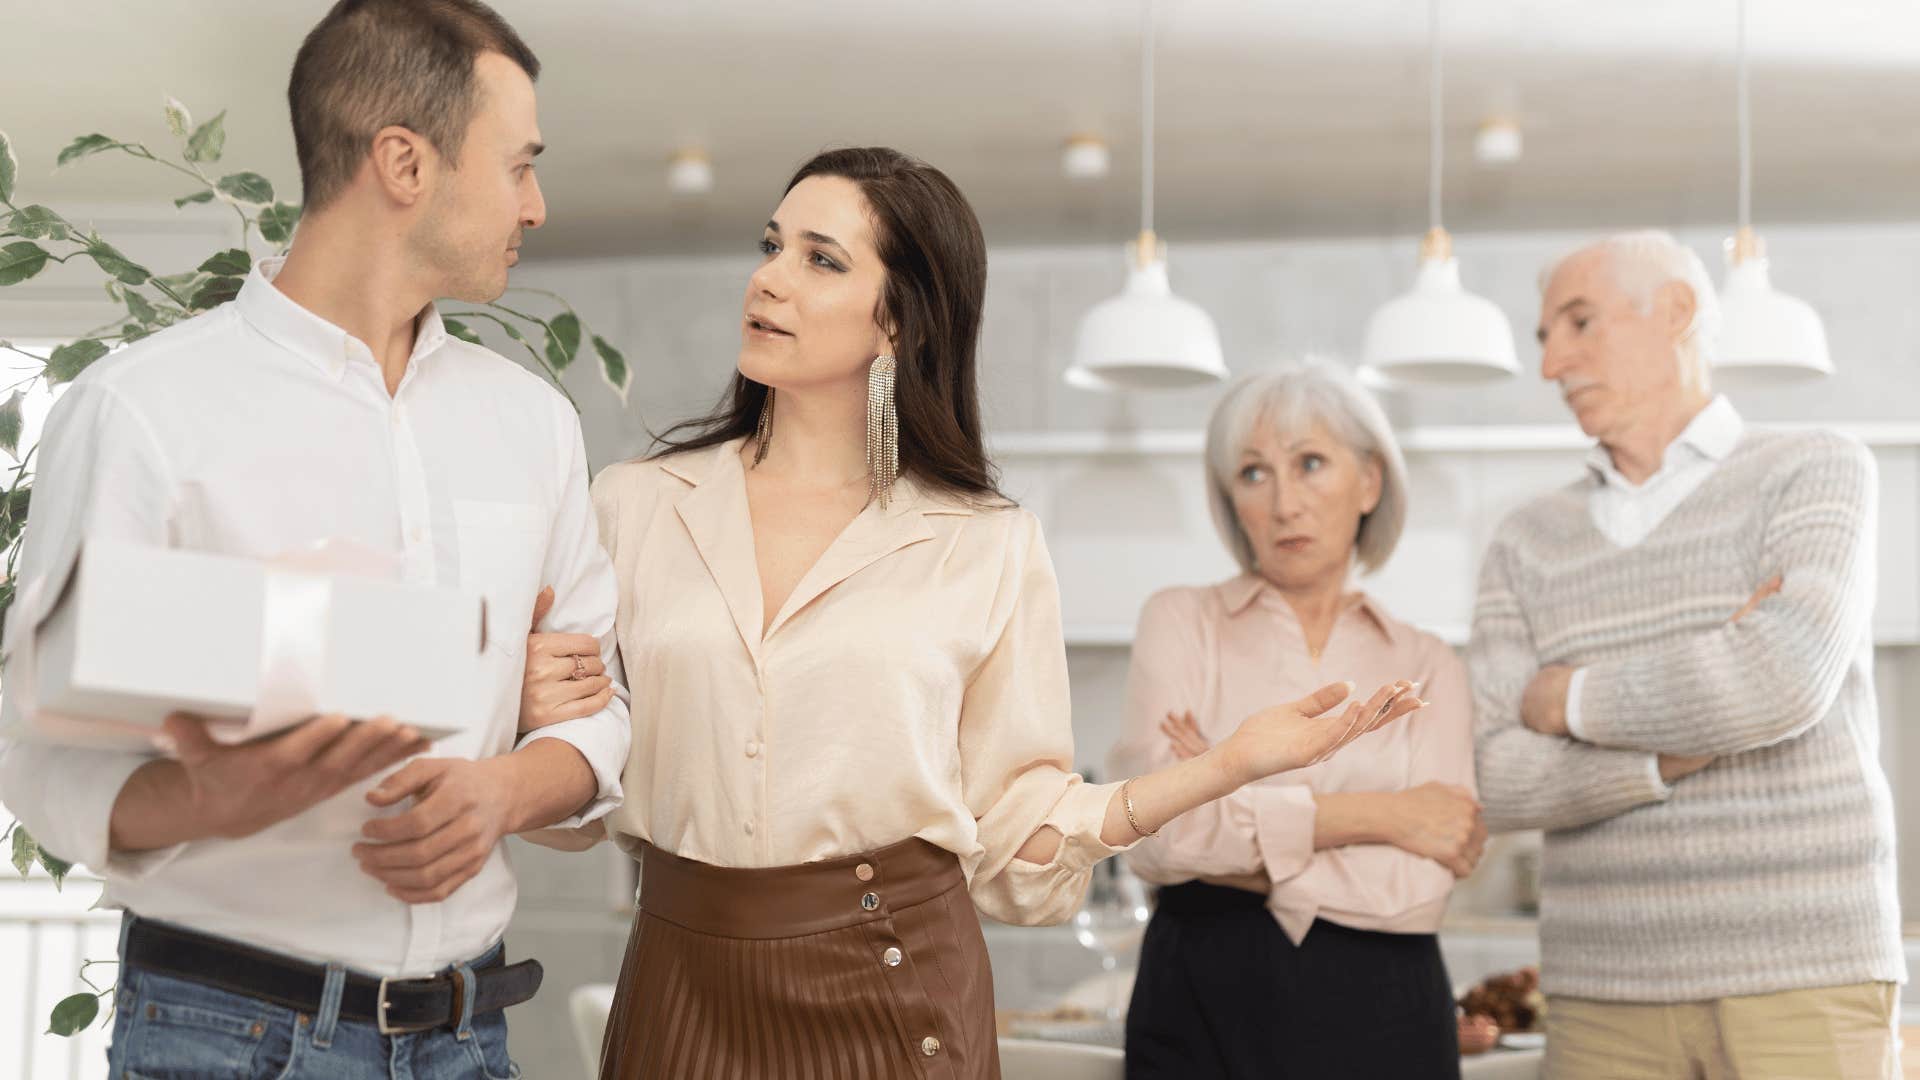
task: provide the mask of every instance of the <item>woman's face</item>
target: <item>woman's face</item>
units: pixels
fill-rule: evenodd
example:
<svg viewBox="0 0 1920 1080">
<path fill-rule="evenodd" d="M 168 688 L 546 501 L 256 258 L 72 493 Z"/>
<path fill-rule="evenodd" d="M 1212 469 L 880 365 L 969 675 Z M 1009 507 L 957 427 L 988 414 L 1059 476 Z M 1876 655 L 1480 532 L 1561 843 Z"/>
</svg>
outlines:
<svg viewBox="0 0 1920 1080">
<path fill-rule="evenodd" d="M 1303 588 L 1325 583 L 1331 575 L 1343 583 L 1349 568 L 1361 518 L 1377 506 L 1381 490 L 1381 469 L 1371 457 L 1362 458 L 1320 423 L 1303 432 L 1282 432 L 1263 420 L 1244 443 L 1228 485 L 1237 518 L 1250 542 L 1259 574 L 1280 588 Z"/>
<path fill-rule="evenodd" d="M 762 263 L 749 279 L 744 301 L 739 371 L 749 379 L 780 390 L 802 390 L 861 380 L 875 356 L 892 353 L 886 330 L 878 323 L 886 273 L 875 245 L 869 207 L 857 184 L 839 176 L 812 176 L 800 182 L 785 197 L 766 226 L 761 241 Z"/>
</svg>

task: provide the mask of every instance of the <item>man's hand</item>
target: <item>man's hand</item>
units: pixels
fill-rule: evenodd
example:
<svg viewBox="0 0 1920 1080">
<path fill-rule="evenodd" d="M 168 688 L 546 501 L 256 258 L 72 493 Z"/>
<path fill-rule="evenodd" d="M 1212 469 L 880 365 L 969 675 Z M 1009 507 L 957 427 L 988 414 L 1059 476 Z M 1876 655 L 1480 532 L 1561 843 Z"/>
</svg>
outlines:
<svg viewBox="0 0 1920 1080">
<path fill-rule="evenodd" d="M 1568 736 L 1566 705 L 1568 687 L 1575 669 L 1565 665 L 1550 665 L 1540 670 L 1524 691 L 1521 707 L 1521 719 L 1526 727 L 1542 734 Z"/>
<path fill-rule="evenodd" d="M 1743 606 L 1730 619 L 1730 623 L 1737 623 L 1750 614 L 1766 599 L 1776 594 L 1781 590 L 1783 583 L 1783 575 L 1777 574 L 1762 584 Z"/>
<path fill-rule="evenodd" d="M 246 837 L 299 813 L 429 747 L 415 729 L 386 718 L 355 723 L 340 715 L 320 716 L 276 735 L 239 745 L 223 745 L 208 734 L 205 720 L 177 713 L 165 719 L 164 730 L 175 746 L 175 759 L 150 762 L 135 773 L 116 800 L 110 822 L 111 850 L 126 852 L 151 850 L 197 839 Z"/>
<path fill-rule="evenodd" d="M 388 894 L 408 904 L 441 902 L 480 871 L 511 827 L 510 808 L 515 804 L 508 771 L 513 767 L 505 756 L 479 761 L 440 758 L 416 760 L 390 776 L 366 795 L 369 804 L 385 808 L 411 797 L 414 804 L 402 814 L 371 820 L 361 830 L 368 843 L 355 844 L 353 851 L 363 870 L 386 885 Z"/>
</svg>

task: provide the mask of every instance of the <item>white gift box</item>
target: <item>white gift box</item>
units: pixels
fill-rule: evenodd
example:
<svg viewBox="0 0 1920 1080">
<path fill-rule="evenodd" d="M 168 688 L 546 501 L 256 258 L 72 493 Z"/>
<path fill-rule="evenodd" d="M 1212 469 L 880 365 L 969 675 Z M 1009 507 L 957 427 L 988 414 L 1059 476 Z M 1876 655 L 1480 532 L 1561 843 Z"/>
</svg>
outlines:
<svg viewBox="0 0 1920 1080">
<path fill-rule="evenodd" d="M 166 715 L 182 711 L 205 717 L 216 740 L 240 742 L 282 730 L 317 714 L 339 713 L 357 719 L 389 716 L 436 740 L 477 723 L 486 633 L 485 601 L 475 592 L 392 582 L 390 558 L 352 545 L 328 544 L 289 558 L 263 561 L 105 540 L 89 540 L 78 549 L 61 580 L 49 581 L 53 602 L 7 663 L 8 694 L 19 693 L 28 737 L 74 745 L 151 749 Z"/>
</svg>

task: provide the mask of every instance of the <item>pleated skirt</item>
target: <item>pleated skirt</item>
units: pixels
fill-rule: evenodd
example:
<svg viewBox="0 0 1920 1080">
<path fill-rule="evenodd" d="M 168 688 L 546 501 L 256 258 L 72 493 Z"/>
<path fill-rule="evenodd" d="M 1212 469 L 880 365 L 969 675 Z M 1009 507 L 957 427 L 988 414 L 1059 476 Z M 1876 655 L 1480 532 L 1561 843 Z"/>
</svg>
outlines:
<svg viewBox="0 0 1920 1080">
<path fill-rule="evenodd" d="M 991 975 L 986 947 L 958 860 L 952 854 L 916 838 L 867 854 L 790 867 L 759 869 L 718 868 L 647 847 L 642 850 L 641 895 L 602 1049 L 601 1080 L 728 1078 L 759 1080 L 999 1080 Z"/>
</svg>

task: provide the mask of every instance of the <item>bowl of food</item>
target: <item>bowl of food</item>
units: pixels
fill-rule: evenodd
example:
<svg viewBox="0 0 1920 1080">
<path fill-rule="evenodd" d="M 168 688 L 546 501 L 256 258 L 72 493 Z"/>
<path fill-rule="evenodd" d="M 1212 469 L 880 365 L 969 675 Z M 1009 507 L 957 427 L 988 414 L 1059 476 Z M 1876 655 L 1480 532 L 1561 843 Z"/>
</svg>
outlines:
<svg viewBox="0 0 1920 1080">
<path fill-rule="evenodd" d="M 1480 1053 L 1499 1045 L 1514 1048 L 1532 1048 L 1543 1045 L 1546 1001 L 1540 990 L 1538 968 L 1530 966 L 1517 971 L 1490 976 L 1466 990 L 1457 1000 L 1461 1053 Z"/>
</svg>

